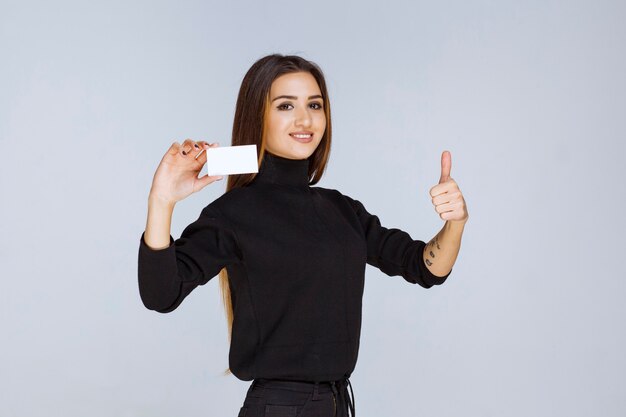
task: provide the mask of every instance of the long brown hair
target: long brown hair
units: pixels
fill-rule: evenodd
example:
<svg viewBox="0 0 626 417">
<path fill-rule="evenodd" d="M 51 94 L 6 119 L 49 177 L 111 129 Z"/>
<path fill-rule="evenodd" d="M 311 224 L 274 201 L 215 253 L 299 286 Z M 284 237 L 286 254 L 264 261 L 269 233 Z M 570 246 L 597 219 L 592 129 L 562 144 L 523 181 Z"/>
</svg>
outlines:
<svg viewBox="0 0 626 417">
<path fill-rule="evenodd" d="M 266 127 L 265 123 L 270 107 L 270 91 L 273 81 L 281 75 L 299 72 L 309 72 L 316 80 L 323 97 L 323 104 L 326 120 L 325 132 L 317 148 L 309 158 L 309 185 L 314 185 L 320 180 L 325 170 L 330 153 L 332 132 L 331 127 L 331 117 L 329 97 L 323 72 L 318 65 L 299 56 L 291 55 L 271 54 L 256 61 L 244 76 L 239 91 L 233 125 L 231 146 L 257 144 L 259 167 L 264 157 L 266 140 Z M 223 268 L 219 274 L 219 285 L 227 320 L 229 343 L 232 339 L 233 308 L 227 269 Z M 245 186 L 253 180 L 257 173 L 228 175 L 225 193 L 234 188 Z M 232 373 L 228 367 L 223 375 Z"/>
</svg>

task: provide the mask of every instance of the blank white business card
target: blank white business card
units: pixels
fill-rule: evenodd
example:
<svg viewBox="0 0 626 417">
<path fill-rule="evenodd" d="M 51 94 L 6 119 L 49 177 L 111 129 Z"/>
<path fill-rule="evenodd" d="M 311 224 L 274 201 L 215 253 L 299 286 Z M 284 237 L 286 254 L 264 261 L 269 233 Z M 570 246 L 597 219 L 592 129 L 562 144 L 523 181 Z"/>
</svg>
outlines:
<svg viewBox="0 0 626 417">
<path fill-rule="evenodd" d="M 205 150 L 207 159 L 205 166 L 209 176 L 237 174 L 252 173 L 258 173 L 257 144 L 244 145 L 209 148 Z"/>
</svg>

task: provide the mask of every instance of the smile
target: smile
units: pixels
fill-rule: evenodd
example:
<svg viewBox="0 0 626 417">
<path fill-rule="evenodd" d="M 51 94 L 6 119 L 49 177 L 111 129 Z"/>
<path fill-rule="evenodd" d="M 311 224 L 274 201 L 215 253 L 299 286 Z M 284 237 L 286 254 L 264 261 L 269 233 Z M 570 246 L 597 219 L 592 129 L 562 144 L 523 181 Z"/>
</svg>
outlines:
<svg viewBox="0 0 626 417">
<path fill-rule="evenodd" d="M 313 134 L 290 134 L 290 136 L 299 142 L 304 143 L 312 142 Z"/>
</svg>

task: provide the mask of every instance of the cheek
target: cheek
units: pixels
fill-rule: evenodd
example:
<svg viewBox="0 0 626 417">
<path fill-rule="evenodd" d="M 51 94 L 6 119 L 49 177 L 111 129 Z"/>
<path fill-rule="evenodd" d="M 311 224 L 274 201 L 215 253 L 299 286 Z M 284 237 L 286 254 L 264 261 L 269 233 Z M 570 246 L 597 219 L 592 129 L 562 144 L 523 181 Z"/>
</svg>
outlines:
<svg viewBox="0 0 626 417">
<path fill-rule="evenodd" d="M 324 127 L 326 124 L 326 118 L 324 113 L 320 113 L 315 115 L 314 120 L 317 125 L 321 127 Z"/>
<path fill-rule="evenodd" d="M 282 133 L 286 128 L 288 126 L 288 122 L 285 117 L 278 114 L 275 114 L 270 117 L 268 121 L 268 132 L 274 135 Z"/>
</svg>

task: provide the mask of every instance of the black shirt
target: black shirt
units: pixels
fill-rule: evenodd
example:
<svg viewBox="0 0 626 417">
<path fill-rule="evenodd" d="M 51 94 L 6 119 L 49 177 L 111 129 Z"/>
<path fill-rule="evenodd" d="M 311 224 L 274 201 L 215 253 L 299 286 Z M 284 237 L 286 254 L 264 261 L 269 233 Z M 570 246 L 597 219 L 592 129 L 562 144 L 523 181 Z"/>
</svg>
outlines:
<svg viewBox="0 0 626 417">
<path fill-rule="evenodd" d="M 195 287 L 206 284 L 226 266 L 229 278 L 234 316 L 229 357 L 229 368 L 238 379 L 248 381 L 258 378 L 275 378 L 293 380 L 328 381 L 350 376 L 356 365 L 360 340 L 362 301 L 366 263 L 376 267 L 389 276 L 402 276 L 406 281 L 427 288 L 442 284 L 448 276 L 438 277 L 428 270 L 423 259 L 424 240 L 413 240 L 406 231 L 381 226 L 378 217 L 369 213 L 360 202 L 336 190 L 309 185 L 309 160 L 292 160 L 266 152 L 261 166 L 254 180 L 246 186 L 233 189 L 220 196 L 202 210 L 198 218 L 184 229 L 179 239 L 170 238 L 170 247 L 158 250 L 149 249 L 141 234 L 138 261 L 138 280 L 141 299 L 146 308 L 163 313 L 172 312 Z"/>
</svg>

